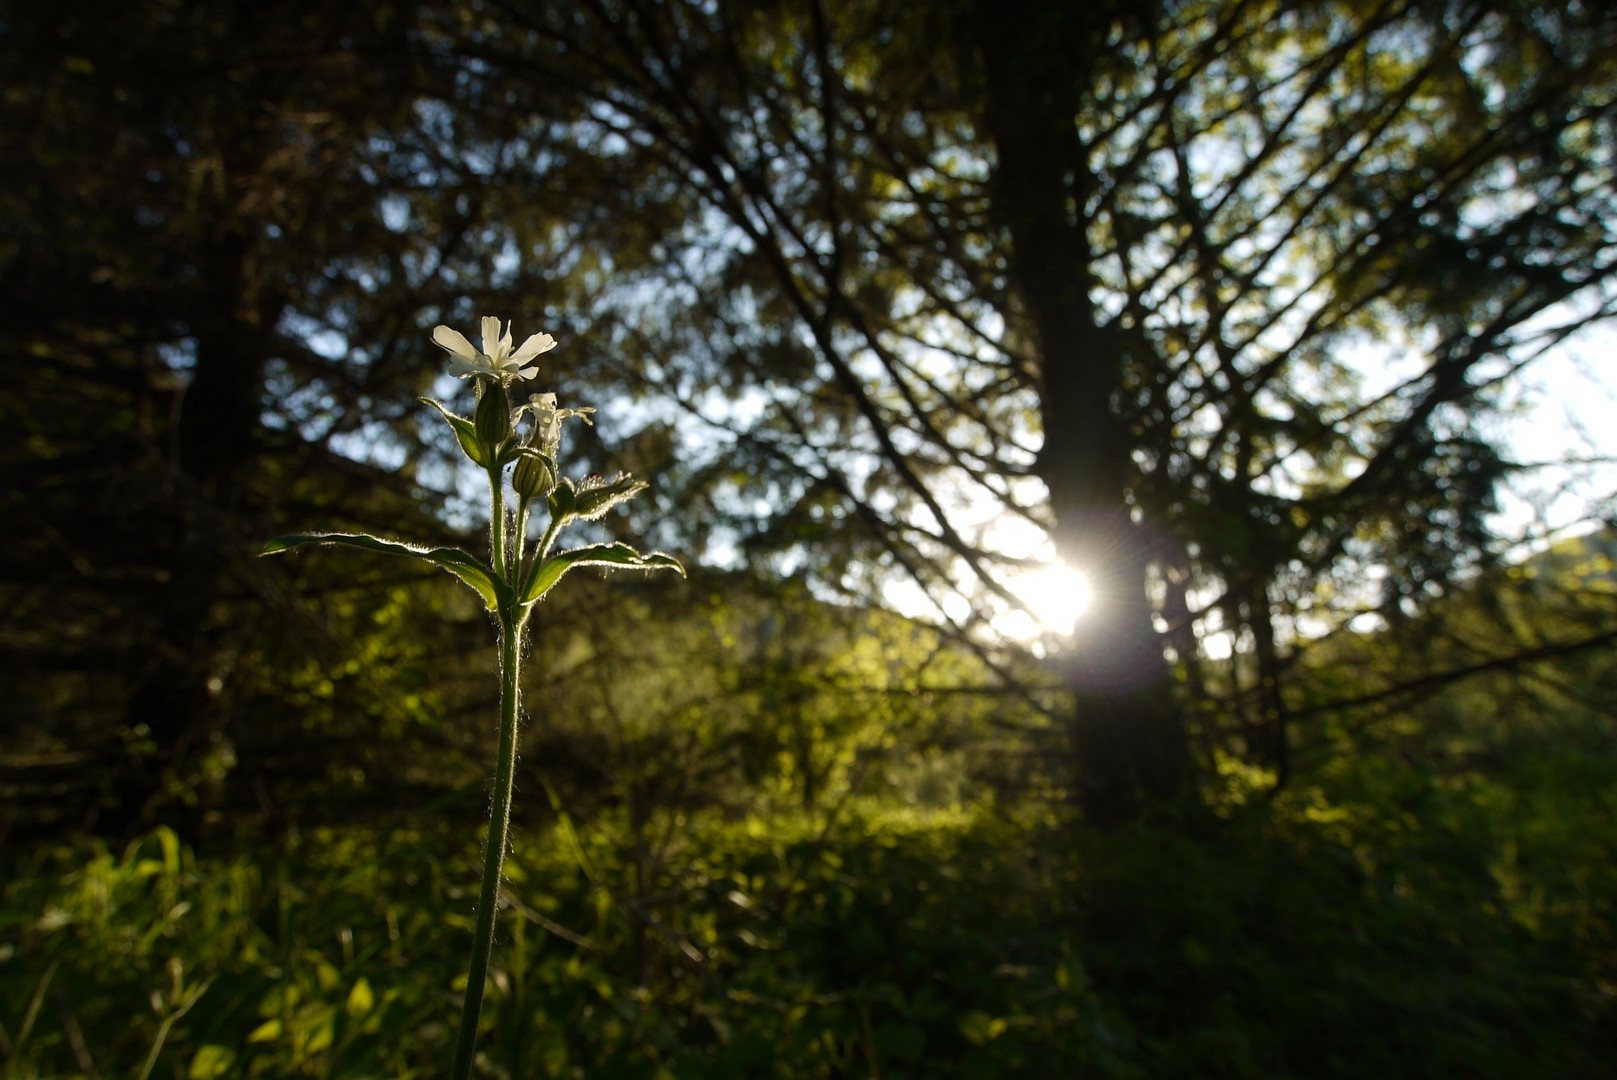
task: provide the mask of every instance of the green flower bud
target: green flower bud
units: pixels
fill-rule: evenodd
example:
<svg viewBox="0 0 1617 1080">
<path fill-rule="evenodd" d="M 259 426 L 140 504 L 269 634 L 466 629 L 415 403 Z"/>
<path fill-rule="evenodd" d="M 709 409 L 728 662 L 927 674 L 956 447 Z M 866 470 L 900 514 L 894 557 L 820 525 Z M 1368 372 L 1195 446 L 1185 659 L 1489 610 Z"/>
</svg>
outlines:
<svg viewBox="0 0 1617 1080">
<path fill-rule="evenodd" d="M 556 488 L 557 476 L 555 464 L 549 457 L 535 450 L 526 448 L 521 451 L 513 475 L 513 486 L 518 495 L 525 499 L 546 498 Z"/>
<path fill-rule="evenodd" d="M 478 437 L 488 449 L 491 458 L 498 453 L 499 448 L 512 433 L 512 409 L 508 393 L 502 381 L 498 380 L 479 379 L 481 390 L 474 416 L 475 429 Z"/>
</svg>

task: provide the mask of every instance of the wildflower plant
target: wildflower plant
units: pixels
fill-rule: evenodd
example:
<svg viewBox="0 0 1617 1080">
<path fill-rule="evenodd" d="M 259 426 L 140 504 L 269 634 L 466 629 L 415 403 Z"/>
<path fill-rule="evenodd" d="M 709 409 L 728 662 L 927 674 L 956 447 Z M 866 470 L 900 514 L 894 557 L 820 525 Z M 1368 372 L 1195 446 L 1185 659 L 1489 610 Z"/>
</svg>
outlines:
<svg viewBox="0 0 1617 1080">
<path fill-rule="evenodd" d="M 492 945 L 494 921 L 508 836 L 518 732 L 520 673 L 523 640 L 530 613 L 568 571 L 580 567 L 684 571 L 677 560 L 660 552 L 642 554 L 623 542 L 597 543 L 555 552 L 558 536 L 573 523 L 596 520 L 644 490 L 647 484 L 624 473 L 611 480 L 594 477 L 579 481 L 560 476 L 558 463 L 565 421 L 591 422 L 592 408 L 560 408 L 555 393 L 531 394 L 525 404 L 513 405 L 512 384 L 537 374 L 536 359 L 556 346 L 550 334 L 533 334 L 518 347 L 496 317 L 481 319 L 481 350 L 449 326 L 437 325 L 431 338 L 451 355 L 450 373 L 475 382 L 476 404 L 472 418 L 456 415 L 438 401 L 423 398 L 451 427 L 464 454 L 488 475 L 492 533 L 487 561 L 459 548 L 421 546 L 362 534 L 318 533 L 287 535 L 269 542 L 262 554 L 269 555 L 311 545 L 341 545 L 411 557 L 448 571 L 477 592 L 498 623 L 501 690 L 500 739 L 488 837 L 463 1009 L 452 1076 L 460 1080 L 470 1076 Z M 549 518 L 537 540 L 530 539 L 529 518 L 536 505 L 545 509 Z M 507 507 L 507 467 L 514 503 Z"/>
</svg>

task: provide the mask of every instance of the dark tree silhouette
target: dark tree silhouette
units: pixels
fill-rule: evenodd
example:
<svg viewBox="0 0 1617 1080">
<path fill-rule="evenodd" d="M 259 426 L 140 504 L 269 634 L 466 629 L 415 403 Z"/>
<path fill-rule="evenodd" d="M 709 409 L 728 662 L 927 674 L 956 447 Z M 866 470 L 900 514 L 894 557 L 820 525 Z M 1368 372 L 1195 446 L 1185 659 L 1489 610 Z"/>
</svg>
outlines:
<svg viewBox="0 0 1617 1080">
<path fill-rule="evenodd" d="M 7 564 L 27 662 L 91 671 L 90 641 L 115 624 L 121 716 L 101 719 L 152 734 L 159 751 L 133 787 L 156 791 L 220 715 L 208 689 L 231 651 L 219 602 L 259 587 L 228 568 L 264 515 L 333 507 L 358 489 L 379 500 L 352 512 L 394 516 L 445 459 L 414 430 L 434 359 L 419 335 L 433 323 L 497 311 L 557 334 L 557 389 L 617 397 L 629 437 L 588 451 L 660 477 L 662 547 L 736 554 L 866 602 L 905 584 L 937 605 L 933 617 L 1012 683 L 1011 644 L 992 629 L 1042 542 L 1091 576 L 1099 599 L 1060 663 L 1073 790 L 1093 820 L 1114 821 L 1191 791 L 1193 746 L 1237 753 L 1286 778 L 1291 675 L 1312 636 L 1368 609 L 1397 620 L 1495 553 L 1486 518 L 1506 462 L 1482 423 L 1523 366 L 1612 311 L 1614 24 L 1597 5 L 1405 0 L 1122 4 L 781 2 L 759 5 L 572 0 L 557 4 L 278 5 L 269 10 L 60 5 L 8 23 L 4 283 L 9 514 L 27 523 Z M 1396 359 L 1392 382 L 1367 381 L 1354 354 Z M 1225 634 L 1236 655 L 1213 664 L 1202 642 Z M 80 616 L 47 626 L 45 611 L 67 602 Z"/>
</svg>

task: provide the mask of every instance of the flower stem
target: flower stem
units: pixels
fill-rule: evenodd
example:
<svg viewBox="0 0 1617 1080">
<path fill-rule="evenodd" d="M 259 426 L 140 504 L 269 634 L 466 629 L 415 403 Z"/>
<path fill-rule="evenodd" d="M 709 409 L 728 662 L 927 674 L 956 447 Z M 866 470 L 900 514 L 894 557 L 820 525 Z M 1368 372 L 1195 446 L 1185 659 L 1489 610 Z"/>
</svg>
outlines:
<svg viewBox="0 0 1617 1080">
<path fill-rule="evenodd" d="M 519 495 L 515 520 L 515 530 L 513 536 L 513 554 L 510 579 L 514 589 L 520 590 L 526 577 L 527 565 L 527 539 L 531 502 L 530 498 Z"/>
<path fill-rule="evenodd" d="M 489 477 L 491 493 L 491 562 L 496 576 L 502 580 L 506 578 L 506 554 L 503 468 L 490 468 Z"/>
<path fill-rule="evenodd" d="M 499 750 L 482 884 L 479 899 L 460 1029 L 452 1073 L 453 1080 L 469 1080 L 477 1038 L 480 1013 L 485 991 L 504 858 L 507 846 L 517 744 L 521 642 L 525 628 L 526 612 L 501 611 L 501 718 Z"/>
</svg>

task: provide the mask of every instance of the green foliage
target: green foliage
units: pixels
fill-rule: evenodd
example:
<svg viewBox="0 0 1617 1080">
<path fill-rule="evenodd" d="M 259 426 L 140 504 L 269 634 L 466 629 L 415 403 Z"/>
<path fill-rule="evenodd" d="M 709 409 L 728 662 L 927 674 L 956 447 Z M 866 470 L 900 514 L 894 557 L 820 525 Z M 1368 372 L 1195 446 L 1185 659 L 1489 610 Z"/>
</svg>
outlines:
<svg viewBox="0 0 1617 1080">
<path fill-rule="evenodd" d="M 1617 973 L 1617 831 L 1589 826 L 1617 816 L 1617 755 L 1538 753 L 1498 776 L 1449 780 L 1387 757 L 1343 758 L 1264 812 L 1176 828 L 1145 824 L 1103 834 L 1075 833 L 1057 814 L 905 808 L 888 799 L 854 798 L 833 819 L 794 808 L 738 816 L 721 808 L 673 815 L 667 849 L 648 863 L 629 806 L 520 830 L 512 853 L 481 1052 L 485 1075 L 624 1077 L 1361 1077 L 1613 1075 L 1617 1022 L 1608 989 Z M 7 860 L 0 945 L 0 1013 L 7 1077 L 73 1076 L 91 1059 L 100 1075 L 136 1075 L 150 1056 L 157 1076 L 432 1076 L 442 1074 L 470 926 L 471 855 L 464 833 L 421 817 L 415 825 L 327 828 L 198 855 L 162 829 L 118 852 L 99 844 L 42 847 Z"/>
<path fill-rule="evenodd" d="M 552 785 L 553 815 L 518 829 L 482 1046 L 490 1076 L 916 1076 L 1275 1077 L 1611 1075 L 1617 959 L 1617 760 L 1603 712 L 1499 693 L 1511 684 L 1455 683 L 1374 725 L 1329 724 L 1303 775 L 1273 803 L 1230 801 L 1221 817 L 1175 826 L 1150 822 L 1099 836 L 1075 830 L 1039 798 L 961 798 L 992 789 L 991 731 L 1020 714 L 995 698 L 926 696 L 982 674 L 902 621 L 740 591 L 699 574 L 689 615 L 636 638 L 666 591 L 655 581 L 624 588 L 621 607 L 592 603 L 593 581 L 576 583 L 588 618 L 537 630 L 549 647 L 530 698 L 542 718 L 529 743 Z M 438 1076 L 447 1052 L 470 922 L 471 843 L 427 812 L 388 827 L 336 826 L 194 854 L 164 829 L 120 850 L 95 841 L 13 851 L 0 910 L 0 1015 L 7 1076 L 138 1075 L 311 1076 Z M 1568 568 L 1603 587 L 1588 548 L 1534 563 L 1517 600 L 1499 588 L 1479 594 L 1546 636 L 1579 626 L 1580 606 L 1527 608 L 1527 582 Z M 1538 682 L 1598 693 L 1610 663 L 1600 653 L 1539 661 Z M 1375 691 L 1376 638 L 1333 688 Z M 376 609 L 396 623 L 408 590 Z"/>
<path fill-rule="evenodd" d="M 742 815 L 793 807 L 829 813 L 854 795 L 889 797 L 911 805 L 950 806 L 1002 791 L 1010 800 L 1046 789 L 1040 750 L 1048 720 L 1003 686 L 977 656 L 949 644 L 937 630 L 884 612 L 818 603 L 799 588 L 759 586 L 739 576 L 697 572 L 689 585 L 619 578 L 608 587 L 589 579 L 569 583 L 576 599 L 564 620 L 541 604 L 536 613 L 534 660 L 525 699 L 536 721 L 524 736 L 534 761 L 575 806 L 627 805 L 641 815 L 657 809 L 692 810 L 721 806 Z"/>
</svg>

